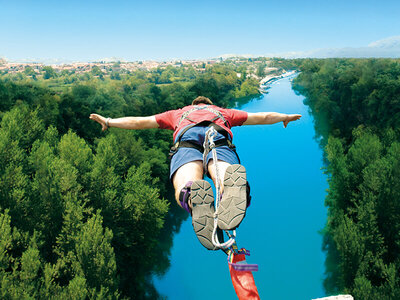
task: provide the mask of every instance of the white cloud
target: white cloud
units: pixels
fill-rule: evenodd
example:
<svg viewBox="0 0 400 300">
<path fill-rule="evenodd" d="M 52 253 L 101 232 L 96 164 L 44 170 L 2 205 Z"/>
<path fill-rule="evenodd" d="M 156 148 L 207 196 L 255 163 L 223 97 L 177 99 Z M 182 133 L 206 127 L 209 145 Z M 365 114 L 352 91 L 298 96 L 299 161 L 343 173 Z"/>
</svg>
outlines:
<svg viewBox="0 0 400 300">
<path fill-rule="evenodd" d="M 376 48 L 395 49 L 400 49 L 400 36 L 393 36 L 388 38 L 387 38 L 373 42 L 368 45 L 368 47 Z"/>
<path fill-rule="evenodd" d="M 355 48 L 351 47 L 341 48 L 333 48 L 317 49 L 309 51 L 299 52 L 295 52 L 277 53 L 265 55 L 266 56 L 274 57 L 295 58 L 302 58 L 306 57 L 315 58 L 330 58 L 334 57 L 353 58 L 366 58 L 370 57 L 383 58 L 396 58 L 400 57 L 400 36 L 393 36 L 370 43 L 368 46 Z"/>
</svg>

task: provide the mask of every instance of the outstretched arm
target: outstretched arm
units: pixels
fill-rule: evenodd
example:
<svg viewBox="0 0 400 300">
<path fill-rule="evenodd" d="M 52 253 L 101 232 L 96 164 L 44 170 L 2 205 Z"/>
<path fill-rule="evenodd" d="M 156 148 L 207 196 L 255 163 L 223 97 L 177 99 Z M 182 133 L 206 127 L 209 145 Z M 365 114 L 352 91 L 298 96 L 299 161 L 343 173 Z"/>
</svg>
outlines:
<svg viewBox="0 0 400 300">
<path fill-rule="evenodd" d="M 102 131 L 106 130 L 109 127 L 114 127 L 128 129 L 141 129 L 160 128 L 156 120 L 155 116 L 141 117 L 125 117 L 113 119 L 104 117 L 100 115 L 96 114 L 91 114 L 89 118 L 99 123 L 102 127 Z"/>
<path fill-rule="evenodd" d="M 274 124 L 279 122 L 283 122 L 284 127 L 286 128 L 288 123 L 292 121 L 295 121 L 301 118 L 301 114 L 285 114 L 273 112 L 259 112 L 257 113 L 248 113 L 248 117 L 246 121 L 242 124 L 245 125 L 253 125 Z"/>
</svg>

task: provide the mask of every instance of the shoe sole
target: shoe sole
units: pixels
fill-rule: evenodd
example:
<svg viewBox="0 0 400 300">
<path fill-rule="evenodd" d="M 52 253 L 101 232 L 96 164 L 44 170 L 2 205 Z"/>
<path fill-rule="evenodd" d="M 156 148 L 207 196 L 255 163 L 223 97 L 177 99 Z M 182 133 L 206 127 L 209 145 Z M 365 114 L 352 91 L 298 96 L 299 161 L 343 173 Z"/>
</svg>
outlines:
<svg viewBox="0 0 400 300">
<path fill-rule="evenodd" d="M 243 165 L 236 164 L 228 167 L 224 177 L 224 188 L 222 198 L 218 210 L 218 227 L 223 230 L 232 230 L 238 227 L 242 221 L 246 213 L 247 203 L 246 185 L 247 181 L 246 171 Z"/>
<path fill-rule="evenodd" d="M 214 214 L 215 210 L 214 205 L 214 197 L 212 189 L 210 183 L 204 180 L 198 180 L 194 181 L 191 187 L 191 201 L 193 206 L 192 211 L 192 224 L 197 237 L 203 246 L 210 250 L 219 250 L 212 244 L 212 234 L 214 226 Z"/>
</svg>

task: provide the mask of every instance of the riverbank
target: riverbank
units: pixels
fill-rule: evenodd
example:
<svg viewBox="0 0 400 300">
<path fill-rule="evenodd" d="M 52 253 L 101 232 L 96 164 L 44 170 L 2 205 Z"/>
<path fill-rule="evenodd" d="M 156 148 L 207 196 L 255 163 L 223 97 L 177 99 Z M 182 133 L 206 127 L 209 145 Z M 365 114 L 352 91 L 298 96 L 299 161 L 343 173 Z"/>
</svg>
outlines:
<svg viewBox="0 0 400 300">
<path fill-rule="evenodd" d="M 270 87 L 268 86 L 275 81 L 280 79 L 285 78 L 292 75 L 296 73 L 297 72 L 293 70 L 291 71 L 286 71 L 283 73 L 279 75 L 276 75 L 270 74 L 266 76 L 262 79 L 260 81 L 259 91 L 262 93 L 266 93 L 266 89 Z"/>
</svg>

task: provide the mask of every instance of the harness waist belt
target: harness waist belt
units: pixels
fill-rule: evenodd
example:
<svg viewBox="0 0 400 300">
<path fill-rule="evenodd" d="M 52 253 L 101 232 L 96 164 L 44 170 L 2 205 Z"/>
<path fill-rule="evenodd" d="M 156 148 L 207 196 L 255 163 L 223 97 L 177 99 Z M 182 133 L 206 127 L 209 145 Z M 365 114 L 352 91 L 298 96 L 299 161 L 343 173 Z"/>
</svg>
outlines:
<svg viewBox="0 0 400 300">
<path fill-rule="evenodd" d="M 182 142 L 178 142 L 173 146 L 176 148 L 186 147 L 187 148 L 194 148 L 198 150 L 203 153 L 204 152 L 204 148 L 203 145 L 201 145 L 194 141 L 180 141 Z M 235 148 L 235 147 L 230 141 L 225 139 L 220 139 L 222 140 L 215 141 L 215 147 L 226 146 L 230 147 L 231 148 Z"/>
<path fill-rule="evenodd" d="M 224 136 L 224 138 L 219 140 L 215 141 L 215 147 L 227 146 L 234 151 L 237 155 L 235 146 L 229 138 L 228 132 L 220 126 L 216 124 L 211 121 L 203 121 L 198 123 L 190 125 L 183 129 L 178 138 L 177 142 L 172 146 L 170 150 L 169 157 L 171 159 L 173 155 L 177 152 L 179 148 L 192 148 L 196 149 L 202 153 L 204 153 L 204 147 L 200 144 L 195 141 L 181 141 L 183 135 L 191 128 L 196 126 L 205 127 L 214 127 L 216 130 L 218 132 Z"/>
</svg>

